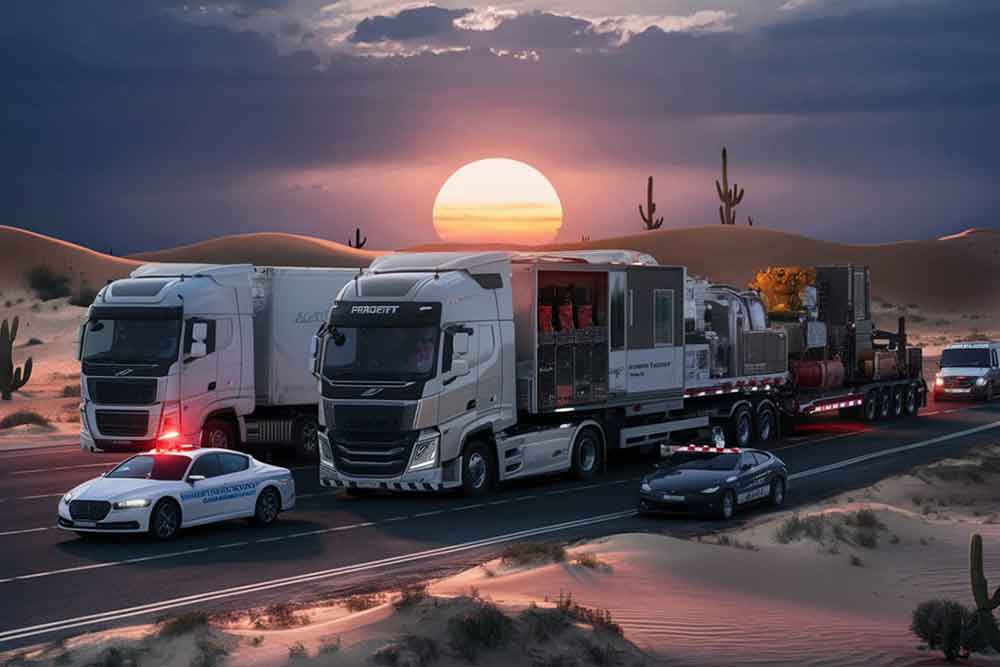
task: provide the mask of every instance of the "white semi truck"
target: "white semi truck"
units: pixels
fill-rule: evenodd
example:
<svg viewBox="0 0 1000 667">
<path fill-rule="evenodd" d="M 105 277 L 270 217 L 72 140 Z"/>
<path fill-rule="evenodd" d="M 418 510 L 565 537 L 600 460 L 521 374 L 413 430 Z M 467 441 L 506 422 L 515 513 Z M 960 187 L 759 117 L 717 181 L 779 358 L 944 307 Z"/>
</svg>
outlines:
<svg viewBox="0 0 1000 667">
<path fill-rule="evenodd" d="M 707 426 L 721 426 L 731 445 L 764 444 L 778 436 L 783 417 L 838 411 L 872 419 L 914 414 L 927 399 L 918 350 L 907 348 L 903 322 L 898 333 L 877 331 L 871 319 L 867 267 L 817 267 L 811 293 L 779 322 L 771 322 L 760 294 L 689 277 L 683 267 L 658 266 L 652 258 L 628 250 L 548 254 L 474 253 L 403 253 L 383 256 L 342 289 L 313 345 L 313 369 L 320 386 L 320 484 L 349 490 L 436 490 L 460 487 L 471 496 L 485 493 L 493 483 L 534 475 L 568 472 L 581 479 L 596 475 L 610 450 L 638 447 L 653 449 Z"/>
<path fill-rule="evenodd" d="M 303 456 L 316 457 L 317 390 L 303 351 L 325 318 L 334 295 L 357 273 L 357 269 L 257 267 L 251 265 L 147 264 L 133 271 L 128 278 L 111 282 L 99 292 L 80 330 L 78 356 L 81 362 L 81 448 L 93 452 L 144 449 L 171 444 L 194 444 L 230 449 L 252 444 L 292 446 Z"/>
</svg>

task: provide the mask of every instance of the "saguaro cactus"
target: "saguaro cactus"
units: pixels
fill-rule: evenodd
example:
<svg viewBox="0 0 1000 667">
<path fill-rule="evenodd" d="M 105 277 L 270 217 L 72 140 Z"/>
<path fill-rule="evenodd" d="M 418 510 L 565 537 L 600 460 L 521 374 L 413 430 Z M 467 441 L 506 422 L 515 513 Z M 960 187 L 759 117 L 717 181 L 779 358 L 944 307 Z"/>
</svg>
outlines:
<svg viewBox="0 0 1000 667">
<path fill-rule="evenodd" d="M 663 221 L 663 217 L 655 218 L 656 205 L 653 199 L 653 177 L 649 175 L 647 185 L 647 208 L 648 214 L 644 212 L 642 204 L 639 205 L 640 216 L 644 223 L 647 230 L 652 230 L 659 229 L 662 225 Z"/>
<path fill-rule="evenodd" d="M 15 369 L 13 365 L 13 348 L 19 325 L 19 317 L 14 317 L 10 328 L 6 319 L 0 325 L 0 399 L 5 400 L 11 400 L 13 392 L 18 390 L 27 383 L 31 375 L 33 361 L 30 357 L 26 360 L 23 369 L 19 368 Z"/>
<path fill-rule="evenodd" d="M 719 212 L 720 220 L 723 225 L 735 225 L 735 217 L 736 219 L 735 207 L 742 202 L 744 194 L 744 190 L 739 188 L 735 181 L 732 188 L 729 187 L 728 181 L 727 150 L 723 146 L 722 153 L 722 184 L 717 179 L 715 182 L 719 198 L 722 203 L 719 208 Z"/>
<path fill-rule="evenodd" d="M 356 228 L 355 239 L 353 242 L 349 239 L 348 242 L 349 247 L 359 249 L 363 248 L 367 241 L 367 237 L 362 238 L 360 228 Z"/>
<path fill-rule="evenodd" d="M 996 651 L 1000 652 L 1000 633 L 993 617 L 993 610 L 1000 607 L 1000 587 L 990 597 L 989 593 L 989 587 L 984 573 L 982 537 L 978 534 L 973 534 L 971 539 L 970 552 L 970 564 L 971 584 L 976 605 L 976 609 L 974 621 L 981 638 Z"/>
</svg>

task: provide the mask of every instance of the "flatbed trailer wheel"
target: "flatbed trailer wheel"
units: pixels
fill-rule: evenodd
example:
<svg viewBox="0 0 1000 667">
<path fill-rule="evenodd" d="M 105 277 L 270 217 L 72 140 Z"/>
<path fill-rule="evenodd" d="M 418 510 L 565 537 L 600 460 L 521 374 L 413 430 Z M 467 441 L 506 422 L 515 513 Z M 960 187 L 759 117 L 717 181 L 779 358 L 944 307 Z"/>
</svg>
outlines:
<svg viewBox="0 0 1000 667">
<path fill-rule="evenodd" d="M 891 417 L 896 418 L 901 417 L 904 413 L 905 389 L 901 384 L 892 388 L 891 393 Z"/>
<path fill-rule="evenodd" d="M 763 445 L 768 443 L 775 439 L 777 435 L 778 421 L 774 408 L 770 405 L 765 403 L 760 406 L 757 411 L 755 423 L 755 441 L 759 444 Z"/>
<path fill-rule="evenodd" d="M 909 385 L 904 390 L 903 411 L 906 416 L 915 416 L 918 410 L 918 392 L 913 386 Z"/>
<path fill-rule="evenodd" d="M 892 413 L 892 392 L 891 388 L 885 388 L 879 392 L 879 419 L 888 419 Z"/>
<path fill-rule="evenodd" d="M 747 406 L 741 404 L 733 413 L 726 424 L 725 431 L 726 441 L 729 446 L 734 447 L 745 448 L 750 445 L 753 435 L 753 422 L 751 412 Z"/>
<path fill-rule="evenodd" d="M 867 393 L 864 398 L 862 406 L 862 416 L 865 421 L 872 422 L 876 421 L 880 415 L 880 397 L 879 392 L 874 390 Z"/>
</svg>

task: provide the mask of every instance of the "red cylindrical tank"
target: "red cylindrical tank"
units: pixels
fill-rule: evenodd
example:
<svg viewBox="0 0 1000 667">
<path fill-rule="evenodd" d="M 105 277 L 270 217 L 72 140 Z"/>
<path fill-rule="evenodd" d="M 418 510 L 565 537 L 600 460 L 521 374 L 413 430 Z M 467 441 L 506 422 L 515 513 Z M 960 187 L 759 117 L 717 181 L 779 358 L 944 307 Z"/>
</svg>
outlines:
<svg viewBox="0 0 1000 667">
<path fill-rule="evenodd" d="M 559 326 L 561 331 L 571 331 L 575 329 L 573 318 L 573 307 L 571 303 L 563 303 L 558 306 L 557 315 Z"/>
<path fill-rule="evenodd" d="M 538 311 L 538 329 L 540 332 L 549 333 L 554 330 L 553 323 L 553 310 L 551 305 L 545 304 L 539 304 Z"/>
<path fill-rule="evenodd" d="M 588 304 L 584 304 L 582 305 L 578 305 L 576 314 L 578 327 L 584 329 L 593 326 L 593 306 Z"/>
<path fill-rule="evenodd" d="M 793 361 L 791 365 L 793 374 L 799 386 L 808 388 L 825 389 L 839 388 L 843 385 L 845 377 L 845 370 L 843 364 L 839 361 Z"/>
</svg>

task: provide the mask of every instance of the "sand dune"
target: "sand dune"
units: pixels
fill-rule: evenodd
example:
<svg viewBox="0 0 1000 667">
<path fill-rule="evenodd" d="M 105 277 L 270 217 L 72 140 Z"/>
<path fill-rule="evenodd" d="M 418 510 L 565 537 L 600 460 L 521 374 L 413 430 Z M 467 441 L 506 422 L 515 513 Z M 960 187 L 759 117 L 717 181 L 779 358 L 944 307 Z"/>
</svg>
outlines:
<svg viewBox="0 0 1000 667">
<path fill-rule="evenodd" d="M 169 249 L 134 254 L 130 258 L 147 262 L 173 262 L 248 263 L 269 266 L 366 267 L 379 253 L 351 248 L 342 244 L 313 237 L 283 233 L 254 233 L 227 236 Z"/>
<path fill-rule="evenodd" d="M 709 277 L 718 282 L 745 285 L 757 271 L 771 265 L 806 265 L 848 263 L 866 264 L 871 267 L 874 293 L 881 299 L 897 304 L 917 304 L 924 309 L 942 312 L 994 313 L 1000 309 L 1000 231 L 974 230 L 936 240 L 906 241 L 875 245 L 846 245 L 767 229 L 717 226 L 654 231 L 581 243 L 548 245 L 533 248 L 543 250 L 624 248 L 650 253 L 661 263 L 686 265 L 690 273 Z M 442 250 L 460 247 L 432 244 L 411 249 Z M 483 249 L 497 246 L 466 246 L 462 249 Z M 529 249 L 522 246 L 507 246 L 516 250 Z"/>
</svg>

